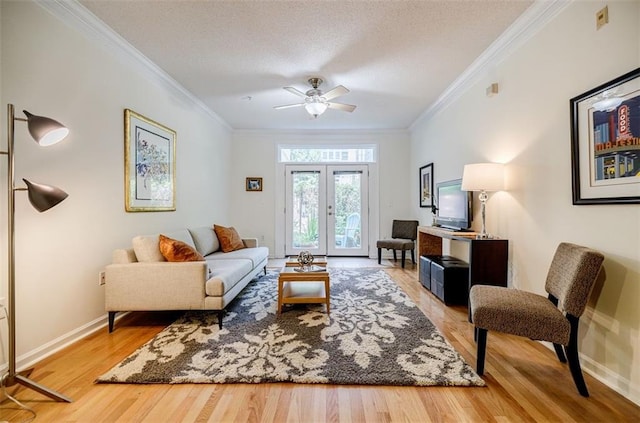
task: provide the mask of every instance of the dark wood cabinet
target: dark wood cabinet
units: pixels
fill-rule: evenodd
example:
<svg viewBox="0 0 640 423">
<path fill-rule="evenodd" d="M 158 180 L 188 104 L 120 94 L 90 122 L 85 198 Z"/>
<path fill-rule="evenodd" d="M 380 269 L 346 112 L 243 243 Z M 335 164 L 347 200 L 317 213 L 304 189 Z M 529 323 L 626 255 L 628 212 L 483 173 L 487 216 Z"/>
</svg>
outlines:
<svg viewBox="0 0 640 423">
<path fill-rule="evenodd" d="M 417 240 L 418 258 L 424 255 L 443 255 L 442 249 L 443 239 L 448 239 L 468 244 L 469 252 L 469 276 L 468 291 L 473 285 L 480 284 L 507 287 L 508 278 L 508 239 L 476 239 L 477 232 L 456 232 L 444 230 L 440 228 L 428 226 L 419 226 Z M 420 262 L 418 259 L 418 275 L 421 275 Z"/>
</svg>

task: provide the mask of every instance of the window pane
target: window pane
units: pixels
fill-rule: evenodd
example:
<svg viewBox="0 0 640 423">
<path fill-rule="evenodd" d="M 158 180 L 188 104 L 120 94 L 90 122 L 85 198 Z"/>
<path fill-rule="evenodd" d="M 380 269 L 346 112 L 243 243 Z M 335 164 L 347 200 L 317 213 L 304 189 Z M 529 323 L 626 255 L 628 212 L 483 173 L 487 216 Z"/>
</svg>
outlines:
<svg viewBox="0 0 640 423">
<path fill-rule="evenodd" d="M 318 248 L 319 244 L 318 222 L 319 216 L 319 194 L 320 172 L 293 172 L 292 176 L 293 182 L 293 203 L 292 220 L 293 248 Z"/>
<path fill-rule="evenodd" d="M 363 163 L 371 163 L 376 161 L 375 154 L 376 150 L 375 146 L 347 147 L 337 147 L 333 146 L 317 147 L 281 147 L 279 149 L 279 156 L 280 162 L 303 163 L 334 162 Z"/>
<path fill-rule="evenodd" d="M 334 199 L 335 209 L 335 238 L 336 248 L 361 248 L 361 184 L 362 172 L 334 172 L 335 197 Z"/>
</svg>

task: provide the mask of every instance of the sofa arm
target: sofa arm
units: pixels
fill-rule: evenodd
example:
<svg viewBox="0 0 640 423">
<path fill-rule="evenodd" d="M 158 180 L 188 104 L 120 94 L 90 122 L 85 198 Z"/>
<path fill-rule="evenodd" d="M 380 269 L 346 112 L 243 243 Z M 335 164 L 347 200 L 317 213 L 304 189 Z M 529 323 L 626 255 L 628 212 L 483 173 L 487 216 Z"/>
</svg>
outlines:
<svg viewBox="0 0 640 423">
<path fill-rule="evenodd" d="M 246 248 L 253 248 L 258 247 L 258 239 L 256 238 L 243 238 L 242 240 Z"/>
<path fill-rule="evenodd" d="M 204 307 L 205 286 L 209 271 L 207 262 L 163 262 L 116 264 L 111 264 L 105 267 L 105 307 L 107 311 L 164 310 L 177 310 L 200 309 Z"/>
</svg>

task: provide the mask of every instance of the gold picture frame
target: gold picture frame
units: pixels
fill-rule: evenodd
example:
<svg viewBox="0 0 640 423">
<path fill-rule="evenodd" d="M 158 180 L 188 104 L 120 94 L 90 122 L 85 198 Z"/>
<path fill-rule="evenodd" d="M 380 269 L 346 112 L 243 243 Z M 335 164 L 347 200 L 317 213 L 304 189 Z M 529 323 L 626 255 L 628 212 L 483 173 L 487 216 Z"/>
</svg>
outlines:
<svg viewBox="0 0 640 423">
<path fill-rule="evenodd" d="M 246 191 L 262 191 L 263 187 L 263 178 L 261 177 L 247 177 L 246 180 L 246 186 L 245 184 Z"/>
<path fill-rule="evenodd" d="M 125 208 L 127 212 L 175 211 L 175 195 L 176 165 L 175 156 L 176 132 L 169 128 L 129 109 L 125 109 L 124 114 L 125 138 Z"/>
</svg>

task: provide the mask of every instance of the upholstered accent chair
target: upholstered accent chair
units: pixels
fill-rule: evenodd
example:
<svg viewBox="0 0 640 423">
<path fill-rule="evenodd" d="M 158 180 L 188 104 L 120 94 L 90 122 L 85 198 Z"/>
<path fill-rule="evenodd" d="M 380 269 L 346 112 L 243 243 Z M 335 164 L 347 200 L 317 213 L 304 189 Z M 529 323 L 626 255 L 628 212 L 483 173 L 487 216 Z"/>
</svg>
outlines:
<svg viewBox="0 0 640 423">
<path fill-rule="evenodd" d="M 475 331 L 477 346 L 477 374 L 483 375 L 488 330 L 497 331 L 529 338 L 535 340 L 552 342 L 557 356 L 561 362 L 566 363 L 568 356 L 569 366 L 575 385 L 582 396 L 588 397 L 589 395 L 581 370 L 578 354 L 578 333 L 579 319 L 585 309 L 587 302 L 600 270 L 604 257 L 601 253 L 585 247 L 569 243 L 561 243 L 557 248 L 548 272 L 545 285 L 548 298 L 537 294 L 515 289 L 494 286 L 476 285 L 471 288 L 469 296 L 470 312 Z"/>
<path fill-rule="evenodd" d="M 419 223 L 417 220 L 393 220 L 392 227 L 392 239 L 377 240 L 378 258 L 378 264 L 381 264 L 381 254 L 383 248 L 393 250 L 394 261 L 397 261 L 396 250 L 401 250 L 402 268 L 405 268 L 405 251 L 410 250 L 413 264 L 415 264 L 415 241 L 417 237 L 417 230 Z"/>
</svg>

